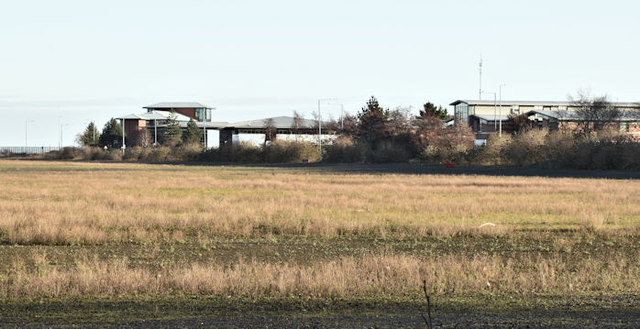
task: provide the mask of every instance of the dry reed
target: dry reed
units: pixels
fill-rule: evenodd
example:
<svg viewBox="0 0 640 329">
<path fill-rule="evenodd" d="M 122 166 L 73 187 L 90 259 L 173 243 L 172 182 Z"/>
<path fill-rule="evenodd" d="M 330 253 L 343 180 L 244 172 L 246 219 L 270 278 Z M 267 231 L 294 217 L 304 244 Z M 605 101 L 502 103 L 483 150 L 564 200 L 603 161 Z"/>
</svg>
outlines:
<svg viewBox="0 0 640 329">
<path fill-rule="evenodd" d="M 572 263 L 558 256 L 547 258 L 528 256 L 517 260 L 495 256 L 466 257 L 449 255 L 430 258 L 422 258 L 399 255 L 373 255 L 357 258 L 350 257 L 329 261 L 320 261 L 310 265 L 272 264 L 255 261 L 239 262 L 230 266 L 222 266 L 215 264 L 193 264 L 189 266 L 174 266 L 160 270 L 130 267 L 126 259 L 103 261 L 79 258 L 73 266 L 61 267 L 47 263 L 47 257 L 40 254 L 33 257 L 35 265 L 26 266 L 23 261 L 16 261 L 0 275 L 0 296 L 5 299 L 88 297 L 126 298 L 146 296 L 154 297 L 191 296 L 227 296 L 255 298 L 265 297 L 344 298 L 367 297 L 401 299 L 406 298 L 419 298 L 422 279 L 426 280 L 432 294 L 452 296 L 466 296 L 482 293 L 501 293 L 524 296 L 544 295 L 639 294 L 640 290 L 637 280 L 640 275 L 639 252 L 634 257 L 584 258 Z"/>
</svg>

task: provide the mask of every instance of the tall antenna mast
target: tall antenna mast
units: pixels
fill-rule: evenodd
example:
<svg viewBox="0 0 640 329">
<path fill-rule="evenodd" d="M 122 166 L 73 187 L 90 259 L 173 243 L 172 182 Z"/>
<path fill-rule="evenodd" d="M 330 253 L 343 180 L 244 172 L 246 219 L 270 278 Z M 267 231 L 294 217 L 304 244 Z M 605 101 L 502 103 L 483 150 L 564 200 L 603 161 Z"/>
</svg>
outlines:
<svg viewBox="0 0 640 329">
<path fill-rule="evenodd" d="M 477 99 L 481 100 L 482 96 L 482 66 L 483 64 L 482 57 L 480 57 L 479 66 L 479 98 Z"/>
</svg>

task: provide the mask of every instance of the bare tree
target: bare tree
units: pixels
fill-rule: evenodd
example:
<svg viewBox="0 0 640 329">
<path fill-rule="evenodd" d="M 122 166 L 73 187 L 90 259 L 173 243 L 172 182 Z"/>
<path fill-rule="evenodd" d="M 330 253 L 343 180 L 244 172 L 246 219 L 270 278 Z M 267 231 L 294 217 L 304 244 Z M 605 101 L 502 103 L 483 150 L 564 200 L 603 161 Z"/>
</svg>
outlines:
<svg viewBox="0 0 640 329">
<path fill-rule="evenodd" d="M 358 121 L 356 116 L 346 113 L 339 119 L 340 121 L 340 128 L 339 130 L 340 134 L 347 136 L 351 136 L 352 137 L 356 135 L 358 130 Z"/>
<path fill-rule="evenodd" d="M 265 136 L 265 145 L 267 141 L 268 142 L 272 142 L 275 141 L 276 137 L 276 132 L 277 134 L 275 123 L 272 117 L 264 120 Z"/>
<path fill-rule="evenodd" d="M 318 130 L 318 127 L 320 123 L 320 115 L 316 110 L 312 111 L 313 123 L 311 127 L 310 128 L 316 131 Z"/>
<path fill-rule="evenodd" d="M 510 114 L 508 117 L 508 121 L 510 121 L 513 125 L 513 132 L 516 133 L 523 132 L 532 129 L 535 125 L 533 121 L 529 120 L 529 117 L 524 113 L 522 114 Z"/>
<path fill-rule="evenodd" d="M 411 111 L 411 107 L 398 107 L 389 112 L 389 118 L 386 124 L 387 130 L 391 136 L 397 136 L 409 133 L 411 129 L 412 125 L 412 117 L 410 113 Z"/>
<path fill-rule="evenodd" d="M 293 111 L 293 119 L 292 123 L 291 128 L 295 134 L 299 134 L 299 130 L 304 127 L 303 126 L 304 122 L 304 118 L 302 114 L 297 111 Z"/>
<path fill-rule="evenodd" d="M 591 96 L 589 92 L 583 91 L 579 91 L 575 98 L 571 96 L 569 97 L 571 101 L 576 108 L 578 127 L 583 133 L 587 134 L 593 131 L 601 130 L 615 122 L 624 115 L 624 110 L 616 106 L 610 102 L 607 95 L 597 96 Z"/>
<path fill-rule="evenodd" d="M 153 141 L 152 138 L 151 133 L 146 129 L 141 129 L 133 132 L 131 137 L 131 141 L 133 145 L 141 146 L 143 147 L 147 147 L 151 145 Z"/>
</svg>

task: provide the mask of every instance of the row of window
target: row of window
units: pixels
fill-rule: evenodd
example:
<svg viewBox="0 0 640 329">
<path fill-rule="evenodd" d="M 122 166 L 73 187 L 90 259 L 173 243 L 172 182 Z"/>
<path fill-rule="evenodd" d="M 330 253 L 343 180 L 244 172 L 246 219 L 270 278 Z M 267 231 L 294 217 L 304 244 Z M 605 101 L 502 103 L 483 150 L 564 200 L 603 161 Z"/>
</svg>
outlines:
<svg viewBox="0 0 640 329">
<path fill-rule="evenodd" d="M 454 106 L 454 112 L 457 119 L 461 120 L 465 120 L 469 115 L 474 113 L 469 113 L 469 107 L 466 103 L 461 103 Z M 510 112 L 513 114 L 521 114 L 520 105 L 511 105 L 510 108 Z M 547 106 L 546 110 L 553 110 L 566 111 L 568 106 L 563 106 L 551 107 Z M 543 105 L 537 105 L 533 106 L 533 110 L 540 111 L 545 110 L 545 108 Z"/>
</svg>

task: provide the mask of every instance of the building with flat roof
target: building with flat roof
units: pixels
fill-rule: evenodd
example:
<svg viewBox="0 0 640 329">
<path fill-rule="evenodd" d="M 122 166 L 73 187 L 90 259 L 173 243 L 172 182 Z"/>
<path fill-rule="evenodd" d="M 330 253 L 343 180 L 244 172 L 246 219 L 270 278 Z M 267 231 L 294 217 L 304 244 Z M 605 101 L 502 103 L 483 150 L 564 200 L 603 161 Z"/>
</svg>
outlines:
<svg viewBox="0 0 640 329">
<path fill-rule="evenodd" d="M 183 130 L 185 130 L 189 121 L 193 119 L 198 127 L 203 131 L 201 142 L 208 148 L 219 146 L 220 134 L 220 129 L 228 123 L 217 120 L 211 116 L 211 111 L 215 108 L 195 102 L 162 102 L 143 107 L 148 112 L 139 114 L 130 114 L 119 117 L 124 128 L 126 143 L 127 146 L 135 146 L 141 143 L 139 136 L 147 131 L 151 134 L 151 143 L 157 143 L 162 135 L 165 127 L 171 116 L 175 119 Z"/>
<path fill-rule="evenodd" d="M 248 143 L 258 145 L 265 143 L 268 134 L 268 130 L 274 130 L 270 133 L 274 134 L 275 140 L 299 141 L 313 142 L 315 143 L 322 142 L 323 144 L 332 142 L 336 137 L 334 133 L 324 128 L 319 136 L 318 121 L 309 119 L 298 119 L 288 116 L 280 116 L 278 117 L 273 117 L 227 124 L 223 129 L 221 133 L 221 144 L 228 145 L 235 145 L 241 143 Z M 323 127 L 327 126 L 327 122 L 322 122 Z"/>
<path fill-rule="evenodd" d="M 164 112 L 169 112 L 173 111 L 177 113 L 188 117 L 193 119 L 198 122 L 211 122 L 212 120 L 211 111 L 215 108 L 196 102 L 162 102 L 142 107 L 149 112 L 155 112 L 153 111 Z"/>
<path fill-rule="evenodd" d="M 151 143 L 161 142 L 163 132 L 172 114 L 182 129 L 185 131 L 188 123 L 192 118 L 202 133 L 201 142 L 208 148 L 218 148 L 225 145 L 237 145 L 241 143 L 247 143 L 255 145 L 261 145 L 271 140 L 305 141 L 324 144 L 332 142 L 336 137 L 333 131 L 326 130 L 327 122 L 322 123 L 322 134 L 319 136 L 318 121 L 314 120 L 284 116 L 275 117 L 231 123 L 219 121 L 210 115 L 213 108 L 196 102 L 168 102 L 145 106 L 146 113 L 125 115 L 118 118 L 123 126 L 125 133 L 125 146 L 147 145 L 141 142 L 141 136 L 150 134 Z"/>
<path fill-rule="evenodd" d="M 585 120 L 577 114 L 579 106 L 569 101 L 517 101 L 505 100 L 501 101 L 487 100 L 457 100 L 450 104 L 454 109 L 454 117 L 458 122 L 465 123 L 472 127 L 477 139 L 485 139 L 492 134 L 512 131 L 513 126 L 509 116 L 525 114 L 532 120 L 551 129 L 556 129 L 560 127 L 574 125 Z M 612 102 L 611 105 L 619 109 L 626 114 L 615 120 L 621 131 L 631 132 L 630 128 L 637 124 L 639 119 L 637 115 L 640 111 L 640 103 L 620 102 Z"/>
</svg>

